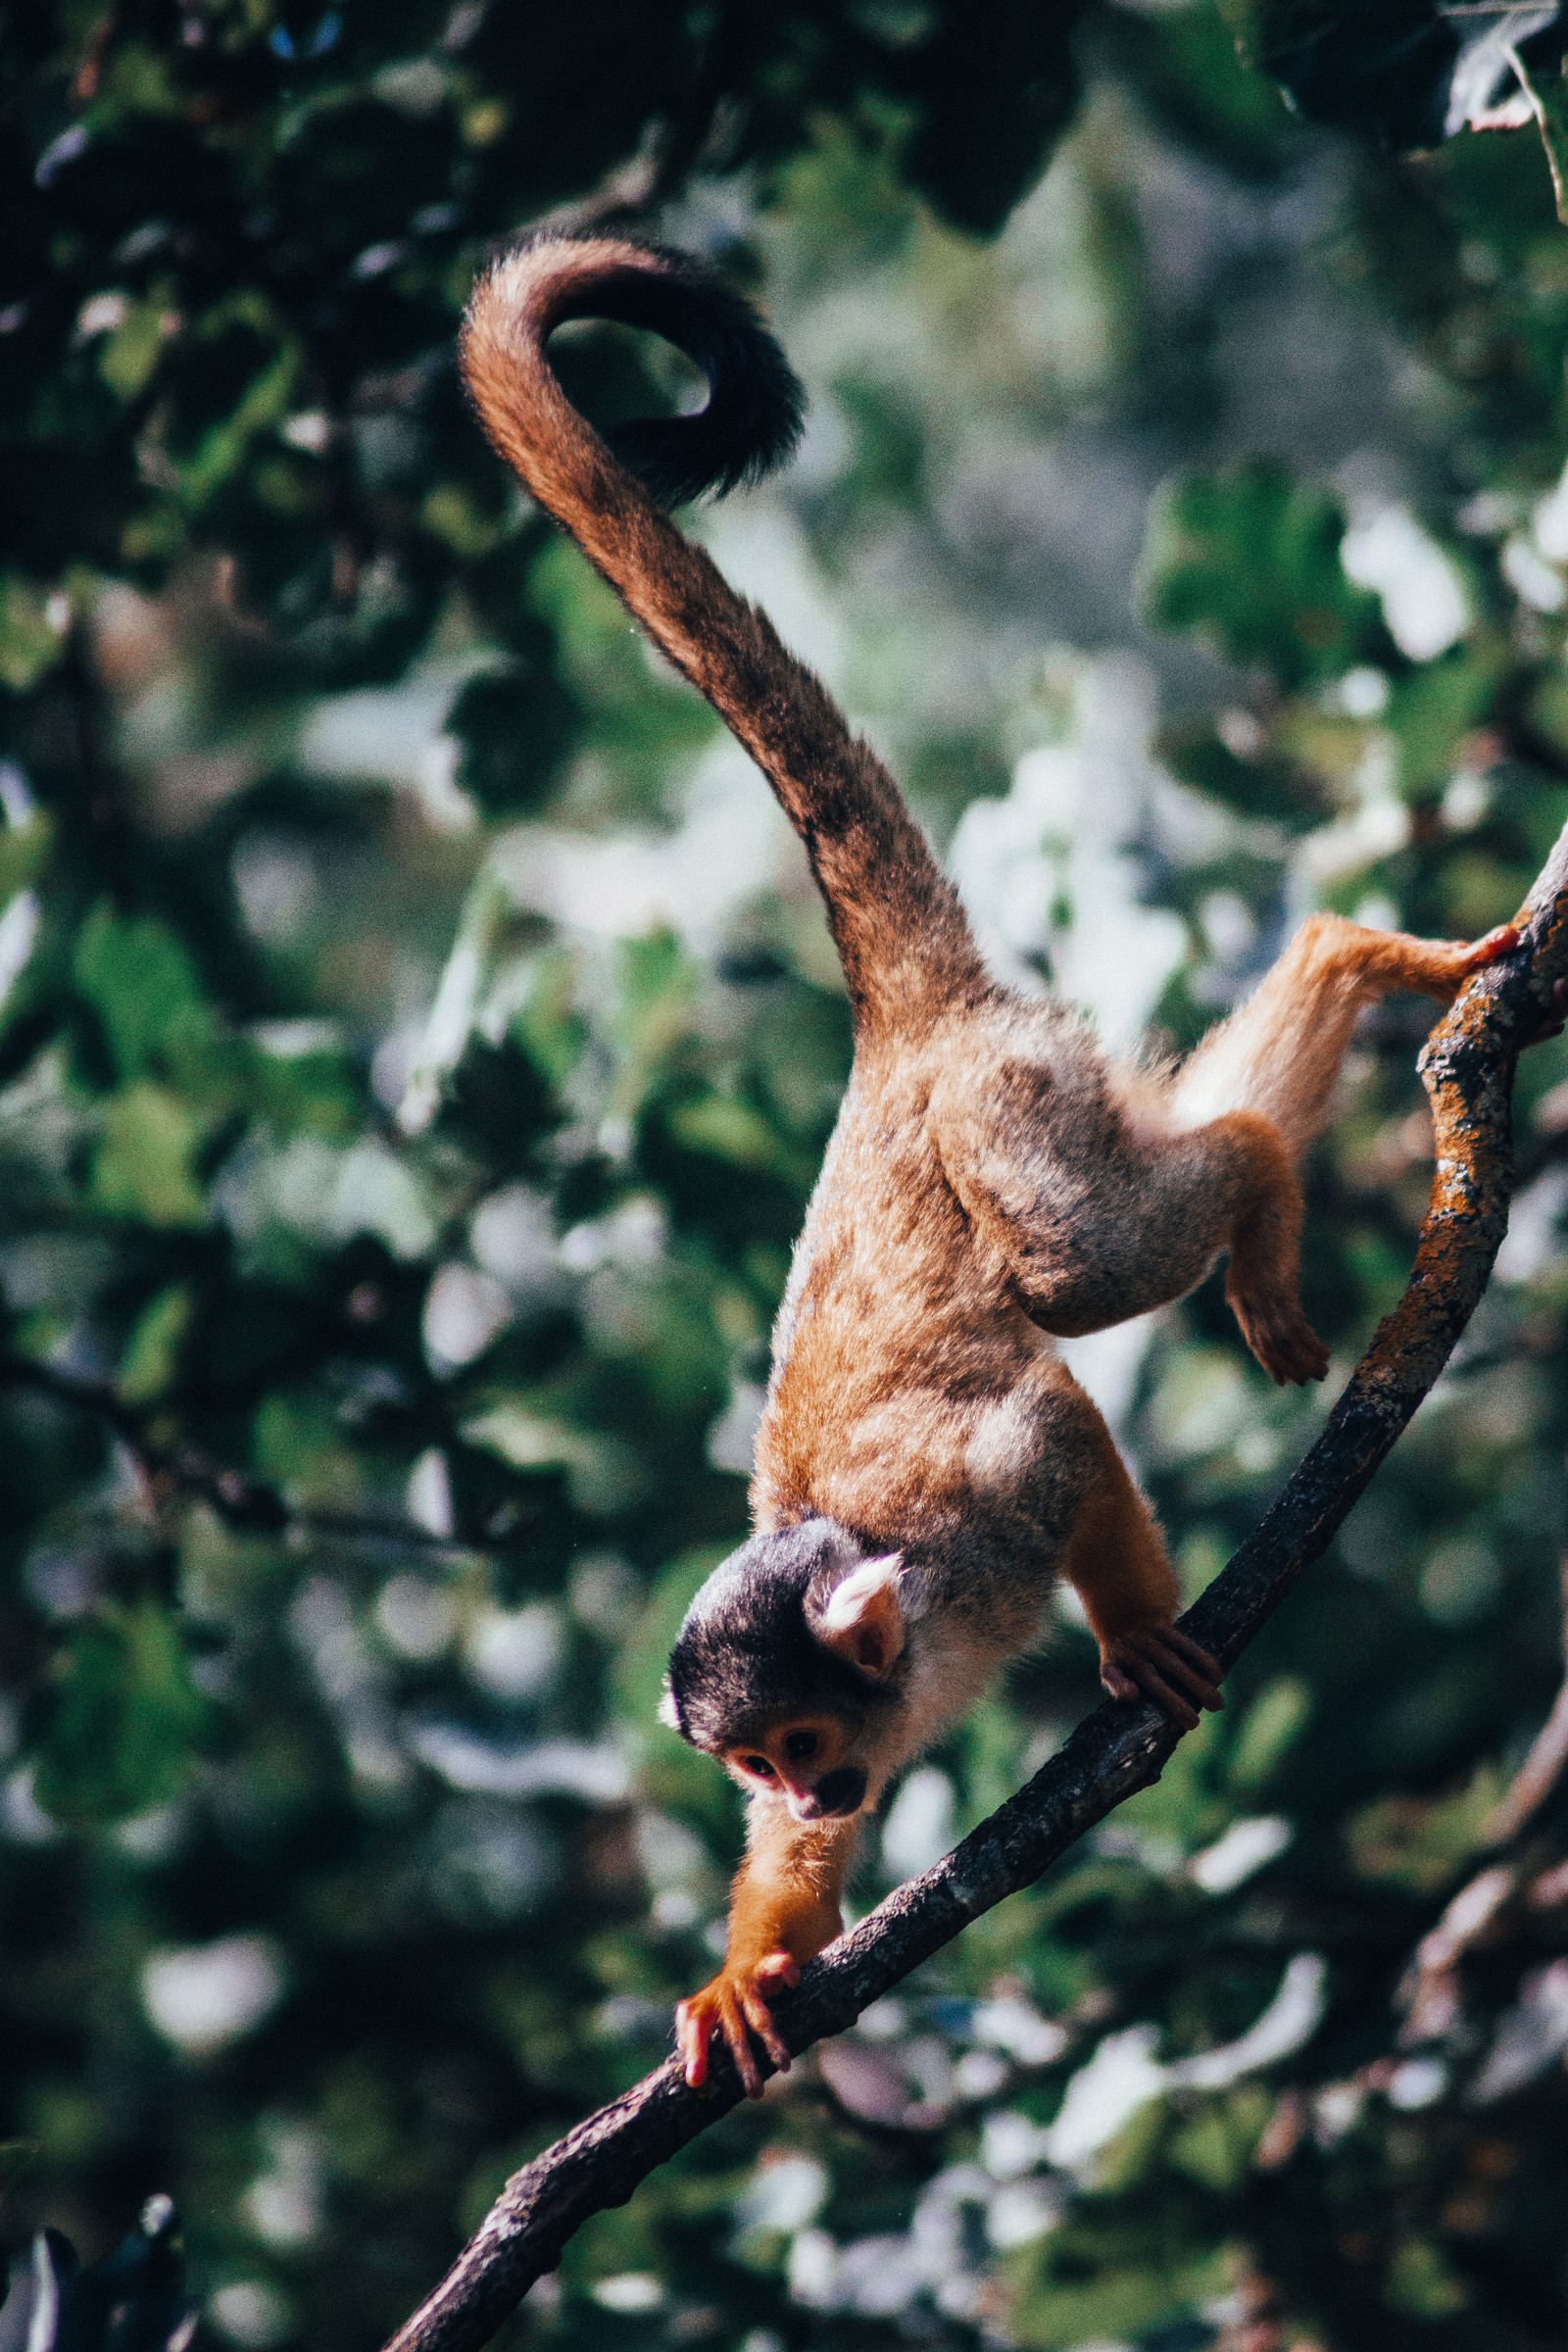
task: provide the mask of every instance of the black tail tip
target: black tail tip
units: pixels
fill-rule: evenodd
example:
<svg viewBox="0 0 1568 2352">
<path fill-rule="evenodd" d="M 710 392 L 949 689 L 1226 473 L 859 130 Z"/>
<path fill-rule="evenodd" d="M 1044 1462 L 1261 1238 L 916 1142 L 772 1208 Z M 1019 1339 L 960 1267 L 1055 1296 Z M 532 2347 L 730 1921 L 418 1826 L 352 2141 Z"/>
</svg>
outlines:
<svg viewBox="0 0 1568 2352">
<path fill-rule="evenodd" d="M 605 435 L 613 453 L 662 506 L 674 507 L 756 483 L 786 461 L 799 444 L 808 405 L 803 387 L 776 340 L 749 301 L 707 265 L 678 250 L 615 238 L 620 265 L 593 271 L 574 316 L 603 318 L 655 332 L 683 352 L 705 377 L 710 395 L 704 407 L 692 415 L 631 419 Z"/>
</svg>

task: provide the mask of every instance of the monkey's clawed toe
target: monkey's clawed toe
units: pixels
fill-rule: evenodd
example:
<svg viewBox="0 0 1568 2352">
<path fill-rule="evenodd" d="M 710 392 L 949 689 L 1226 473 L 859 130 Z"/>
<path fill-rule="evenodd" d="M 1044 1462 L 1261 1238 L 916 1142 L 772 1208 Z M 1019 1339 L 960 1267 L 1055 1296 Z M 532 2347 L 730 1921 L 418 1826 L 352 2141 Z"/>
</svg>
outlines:
<svg viewBox="0 0 1568 2352">
<path fill-rule="evenodd" d="M 1169 1625 L 1144 1628 L 1102 1642 L 1102 1684 L 1113 1698 L 1128 1700 L 1145 1697 L 1152 1700 L 1187 1730 L 1197 1728 L 1200 1709 L 1219 1712 L 1225 1704 L 1220 1688 L 1221 1670 L 1213 1655 L 1176 1627 Z"/>
<path fill-rule="evenodd" d="M 1499 925 L 1476 942 L 1411 942 L 1415 961 L 1405 984 L 1443 1004 L 1451 1004 L 1469 978 L 1517 947 L 1522 935 L 1516 923 Z"/>
<path fill-rule="evenodd" d="M 1514 950 L 1519 945 L 1522 935 L 1519 925 L 1513 921 L 1495 927 L 1481 939 L 1471 944 L 1463 952 L 1467 976 Z"/>
<path fill-rule="evenodd" d="M 1326 1377 L 1330 1361 L 1328 1350 L 1305 1317 L 1298 1299 L 1282 1297 L 1264 1301 L 1232 1295 L 1231 1304 L 1250 1351 L 1276 1384 L 1301 1384 Z"/>
</svg>

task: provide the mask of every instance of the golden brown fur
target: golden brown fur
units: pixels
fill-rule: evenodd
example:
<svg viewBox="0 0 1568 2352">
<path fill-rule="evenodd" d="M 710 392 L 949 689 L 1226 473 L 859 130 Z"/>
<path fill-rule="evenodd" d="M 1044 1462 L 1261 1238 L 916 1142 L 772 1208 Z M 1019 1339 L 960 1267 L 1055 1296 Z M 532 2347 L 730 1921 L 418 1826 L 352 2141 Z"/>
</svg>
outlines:
<svg viewBox="0 0 1568 2352">
<path fill-rule="evenodd" d="M 671 1664 L 673 1715 L 752 1791 L 749 1855 L 735 1886 L 725 1967 L 679 2017 L 689 2079 L 704 2079 L 711 2035 L 723 2035 L 750 2089 L 761 2082 L 751 2034 L 783 2065 L 767 1996 L 834 1935 L 856 1822 L 898 1768 L 1034 1635 L 1054 1576 L 1065 1573 L 1083 1597 L 1113 1696 L 1151 1695 L 1184 1723 L 1219 1700 L 1214 1662 L 1172 1627 L 1178 1594 L 1158 1530 L 1099 1415 L 1051 1345 L 1182 1297 L 1228 1251 L 1228 1295 L 1250 1348 L 1278 1381 L 1322 1377 L 1327 1361 L 1298 1297 L 1298 1156 L 1320 1127 L 1357 1012 L 1389 989 L 1413 988 L 1445 1003 L 1506 935 L 1468 948 L 1369 932 L 1332 916 L 1309 920 L 1256 993 L 1180 1070 L 1160 1077 L 1113 1065 L 1072 1011 L 1008 993 L 986 975 L 957 903 L 886 771 L 808 673 L 564 399 L 543 351 L 553 324 L 636 297 L 642 322 L 657 323 L 661 272 L 694 283 L 675 259 L 602 238 L 536 244 L 501 263 L 477 289 L 464 334 L 463 366 L 486 429 L 502 454 L 756 759 L 805 841 L 843 961 L 855 1020 L 855 1068 L 801 1240 L 778 1326 L 752 1494 L 758 1534 L 698 1598 Z M 767 1704 L 773 1642 L 779 1704 Z"/>
</svg>

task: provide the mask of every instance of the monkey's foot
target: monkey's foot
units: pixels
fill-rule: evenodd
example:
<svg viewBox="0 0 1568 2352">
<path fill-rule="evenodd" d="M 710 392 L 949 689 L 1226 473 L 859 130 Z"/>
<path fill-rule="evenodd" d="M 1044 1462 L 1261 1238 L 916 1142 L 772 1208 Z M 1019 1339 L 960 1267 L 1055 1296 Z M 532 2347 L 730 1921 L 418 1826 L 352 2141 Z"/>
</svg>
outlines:
<svg viewBox="0 0 1568 2352">
<path fill-rule="evenodd" d="M 1281 1385 L 1324 1379 L 1329 1367 L 1329 1352 L 1308 1322 L 1293 1284 L 1291 1288 L 1256 1293 L 1227 1286 L 1227 1298 L 1250 1350 L 1271 1378 Z"/>
<path fill-rule="evenodd" d="M 1112 1698 L 1126 1700 L 1150 1697 L 1186 1730 L 1197 1728 L 1200 1708 L 1217 1712 L 1224 1707 L 1218 1663 L 1212 1655 L 1175 1626 L 1150 1627 L 1104 1640 L 1101 1644 L 1101 1680 Z"/>
<path fill-rule="evenodd" d="M 715 2033 L 726 2042 L 748 2098 L 760 2098 L 763 2081 L 750 2037 L 755 2033 L 779 2074 L 789 2072 L 791 2055 L 774 2027 L 767 1996 L 800 1981 L 801 1965 L 785 1950 L 774 1950 L 746 1968 L 726 1966 L 709 1984 L 676 2006 L 676 2046 L 689 2086 L 700 2089 L 708 2079 L 710 2045 Z"/>
<path fill-rule="evenodd" d="M 1411 967 L 1403 984 L 1446 1004 L 1452 1002 L 1468 978 L 1518 946 L 1522 934 L 1516 924 L 1510 923 L 1498 926 L 1474 943 L 1408 941 Z"/>
</svg>

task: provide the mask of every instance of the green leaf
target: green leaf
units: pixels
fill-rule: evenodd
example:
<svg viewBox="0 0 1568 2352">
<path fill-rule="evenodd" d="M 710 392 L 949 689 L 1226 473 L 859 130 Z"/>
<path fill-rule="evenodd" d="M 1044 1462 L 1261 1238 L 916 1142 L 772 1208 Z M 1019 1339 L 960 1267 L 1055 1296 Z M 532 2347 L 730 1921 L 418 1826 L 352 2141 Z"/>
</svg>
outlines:
<svg viewBox="0 0 1568 2352">
<path fill-rule="evenodd" d="M 1221 2291 L 1227 2282 L 1224 2255 L 1193 2245 L 1172 2250 L 1173 2260 L 1159 2262 L 1159 2239 L 1136 2238 L 1129 2230 L 1114 2233 L 1072 2225 L 1046 2237 L 1015 2266 L 1022 2285 L 1010 2315 L 1009 2339 L 1017 2345 L 1055 2352 L 1101 2340 L 1140 2336 Z"/>
<path fill-rule="evenodd" d="M 1313 486 L 1298 484 L 1277 461 L 1259 457 L 1221 474 L 1192 474 L 1170 486 L 1154 509 L 1145 552 L 1146 596 L 1151 616 L 1162 626 L 1200 633 L 1231 661 L 1268 670 L 1287 688 L 1334 678 L 1358 662 L 1382 659 L 1389 652 L 1377 596 L 1350 583 L 1339 560 L 1347 521 L 1337 499 Z"/>
<path fill-rule="evenodd" d="M 576 960 L 568 949 L 553 946 L 540 953 L 522 1006 L 513 1022 L 516 1037 L 536 1067 L 555 1089 L 563 1087 L 578 1063 L 588 1037 L 588 1027 L 575 1005 Z"/>
<path fill-rule="evenodd" d="M 31 886 L 39 880 L 55 839 L 55 828 L 51 819 L 42 812 L 33 812 L 23 823 L 0 830 L 0 906 L 7 906 L 17 893 Z"/>
<path fill-rule="evenodd" d="M 1234 2192 L 1245 2180 L 1258 2141 L 1272 2112 L 1273 2100 L 1267 2091 L 1257 2084 L 1243 2084 L 1227 2096 L 1204 2100 L 1173 2136 L 1167 2150 L 1168 2161 L 1178 2171 L 1219 2195 Z"/>
<path fill-rule="evenodd" d="M 64 629 L 55 622 L 46 594 L 15 573 L 0 574 L 0 684 L 19 694 L 29 691 L 53 664 L 64 648 Z"/>
<path fill-rule="evenodd" d="M 1357 1873 L 1367 1881 L 1428 1894 L 1439 1891 L 1479 1849 L 1507 1788 L 1500 1767 L 1489 1760 L 1480 1763 L 1464 1786 L 1447 1796 L 1433 1800 L 1395 1794 L 1377 1798 L 1355 1815 L 1348 1827 L 1347 1839 Z"/>
<path fill-rule="evenodd" d="M 1277 1676 L 1263 1687 L 1247 1710 L 1227 1762 L 1226 1779 L 1229 1788 L 1240 1797 L 1253 1797 L 1264 1790 L 1307 1723 L 1312 1711 L 1312 1693 L 1307 1684 L 1298 1676 Z"/>
<path fill-rule="evenodd" d="M 189 1284 L 174 1284 L 160 1292 L 138 1317 L 125 1348 L 117 1384 L 120 1396 L 126 1403 L 141 1404 L 154 1401 L 171 1390 L 177 1376 L 180 1348 L 192 1318 L 194 1299 Z"/>
<path fill-rule="evenodd" d="M 1245 60 L 1276 77 L 1299 114 L 1356 132 L 1379 147 L 1407 151 L 1432 147 L 1464 126 L 1469 105 L 1463 79 L 1466 61 L 1494 21 L 1486 9 L 1447 8 L 1425 0 L 1219 0 Z"/>
<path fill-rule="evenodd" d="M 34 1786 L 38 1802 L 54 1817 L 70 1824 L 114 1821 L 151 1810 L 177 1794 L 211 1727 L 212 1707 L 193 1683 L 177 1620 L 154 1599 L 145 1598 L 127 1606 L 106 1603 L 74 1629 L 58 1663 L 54 1695 L 39 1747 Z"/>
<path fill-rule="evenodd" d="M 318 1507 L 347 1507 L 359 1501 L 356 1459 L 345 1444 L 328 1403 L 313 1395 L 275 1393 L 264 1398 L 255 1415 L 252 1446 L 254 1464 L 261 1475 L 286 1488 L 292 1495 Z"/>
<path fill-rule="evenodd" d="M 211 1044 L 217 1020 L 203 994 L 196 967 L 186 949 L 168 926 L 154 916 L 120 917 L 105 901 L 96 907 L 81 928 L 73 961 L 75 986 L 97 1013 L 122 1079 L 134 1079 L 154 1070 L 167 1071 L 172 1062 Z"/>
<path fill-rule="evenodd" d="M 1472 2299 L 1471 2291 L 1435 2241 L 1423 2238 L 1408 2238 L 1396 2247 L 1390 2262 L 1385 2284 L 1385 2301 L 1395 2310 L 1424 2320 L 1440 2320 L 1467 2307 Z"/>
<path fill-rule="evenodd" d="M 472 558 L 488 553 L 501 536 L 502 527 L 493 517 L 481 512 L 473 498 L 461 485 L 449 482 L 436 485 L 426 495 L 420 508 L 420 519 L 426 529 L 450 551 L 461 558 Z"/>
<path fill-rule="evenodd" d="M 145 388 L 157 366 L 159 356 L 176 321 L 167 297 L 155 296 L 129 306 L 120 324 L 104 340 L 96 357 L 99 376 L 121 401 L 129 402 Z"/>
<path fill-rule="evenodd" d="M 618 984 L 614 1030 L 625 1056 L 616 1084 L 616 1110 L 630 1116 L 646 1094 L 653 1075 L 666 1060 L 688 1031 L 692 1002 L 699 985 L 699 971 L 673 933 L 663 929 L 645 938 L 625 941 L 620 950 L 617 974 Z"/>
<path fill-rule="evenodd" d="M 92 1194 L 99 1205 L 114 1214 L 142 1219 L 158 1228 L 193 1227 L 204 1222 L 204 1202 L 191 1166 L 204 1135 L 204 1123 L 180 1098 L 161 1086 L 145 1082 L 128 1087 L 107 1104 L 104 1131 L 93 1167 Z"/>
<path fill-rule="evenodd" d="M 361 1106 L 361 1091 L 347 1055 L 333 1047 L 297 1054 L 282 1054 L 262 1049 L 247 1056 L 244 1072 L 249 1106 L 282 1138 L 307 1133 L 343 1140 L 354 1133 Z"/>
<path fill-rule="evenodd" d="M 258 436 L 282 423 L 293 405 L 300 366 L 298 353 L 287 343 L 262 365 L 231 412 L 202 434 L 189 458 L 174 462 L 179 488 L 188 511 L 199 512 L 209 506 L 242 467 Z M 249 329 L 263 349 L 277 331 L 261 297 L 241 295 L 232 299 L 202 323 L 197 341 L 218 342 L 232 328 Z"/>
<path fill-rule="evenodd" d="M 1295 833 L 1309 831 L 1327 814 L 1326 798 L 1318 779 L 1300 764 L 1282 758 L 1266 743 L 1255 757 L 1241 757 L 1207 726 L 1174 729 L 1162 735 L 1156 747 L 1165 765 L 1182 781 L 1246 817 L 1275 822 Z"/>
<path fill-rule="evenodd" d="M 658 1714 L 670 1650 L 692 1598 L 729 1548 L 722 1544 L 700 1544 L 683 1552 L 662 1570 L 650 1592 L 640 1621 L 631 1629 L 614 1667 L 616 1717 L 644 1746 L 643 1785 L 649 1796 L 708 1825 L 720 1838 L 732 1833 L 739 1813 L 733 1786 L 711 1768 L 710 1760 L 697 1754 Z"/>
<path fill-rule="evenodd" d="M 687 1150 L 740 1166 L 770 1172 L 797 1173 L 795 1159 L 760 1113 L 732 1097 L 711 1093 L 675 1105 L 668 1114 L 669 1133 Z"/>
<path fill-rule="evenodd" d="M 1465 645 L 1395 683 L 1385 720 L 1398 744 L 1400 784 L 1407 797 L 1420 800 L 1441 791 L 1451 778 L 1461 745 L 1489 716 L 1498 685 L 1508 666 L 1508 657 L 1500 645 Z"/>
<path fill-rule="evenodd" d="M 533 811 L 541 803 L 571 749 L 580 719 L 576 707 L 555 680 L 551 664 L 553 649 L 548 631 L 535 622 L 528 630 L 530 660 L 508 670 L 483 672 L 466 682 L 448 712 L 445 729 L 463 748 L 456 780 L 489 814 L 508 815 Z"/>
</svg>

